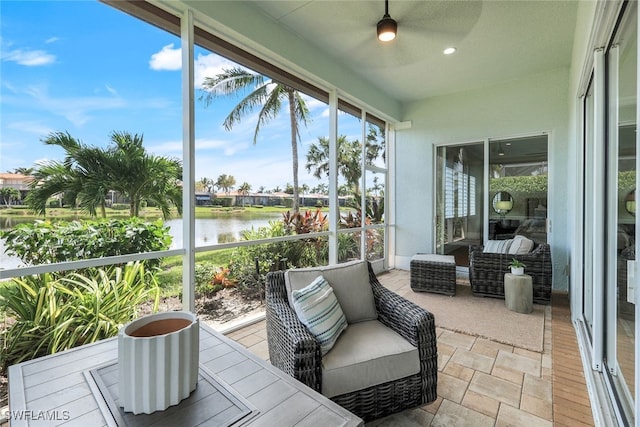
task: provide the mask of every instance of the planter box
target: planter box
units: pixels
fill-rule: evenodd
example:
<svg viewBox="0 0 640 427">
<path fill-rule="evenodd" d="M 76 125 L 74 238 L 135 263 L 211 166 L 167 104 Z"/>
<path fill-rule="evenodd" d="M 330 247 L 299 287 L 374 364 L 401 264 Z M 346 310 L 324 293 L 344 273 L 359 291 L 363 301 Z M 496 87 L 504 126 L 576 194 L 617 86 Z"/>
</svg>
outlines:
<svg viewBox="0 0 640 427">
<path fill-rule="evenodd" d="M 120 329 L 118 336 L 118 371 L 120 406 L 127 412 L 150 414 L 177 404 L 190 395 L 197 385 L 199 362 L 199 321 L 193 313 L 181 311 L 159 313 L 145 316 L 131 322 Z"/>
</svg>

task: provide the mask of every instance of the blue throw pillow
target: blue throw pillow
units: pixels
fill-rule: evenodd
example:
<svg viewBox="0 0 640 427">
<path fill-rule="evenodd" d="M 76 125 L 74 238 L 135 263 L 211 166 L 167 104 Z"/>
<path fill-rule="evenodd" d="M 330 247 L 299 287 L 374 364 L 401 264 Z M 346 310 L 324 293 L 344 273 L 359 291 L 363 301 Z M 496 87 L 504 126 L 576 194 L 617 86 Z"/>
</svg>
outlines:
<svg viewBox="0 0 640 427">
<path fill-rule="evenodd" d="M 295 312 L 300 320 L 316 338 L 320 344 L 321 348 L 321 352 L 323 356 L 333 347 L 340 334 L 347 328 L 347 323 L 346 318 L 330 284 L 325 280 L 323 276 L 318 276 L 312 283 L 301 289 L 292 291 L 293 304 Z"/>
</svg>

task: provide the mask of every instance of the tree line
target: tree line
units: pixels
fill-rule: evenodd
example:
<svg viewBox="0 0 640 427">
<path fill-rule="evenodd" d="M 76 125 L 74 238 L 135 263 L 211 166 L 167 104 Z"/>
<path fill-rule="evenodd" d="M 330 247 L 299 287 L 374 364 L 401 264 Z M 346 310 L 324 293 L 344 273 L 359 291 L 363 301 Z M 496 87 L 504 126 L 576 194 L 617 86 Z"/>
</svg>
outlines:
<svg viewBox="0 0 640 427">
<path fill-rule="evenodd" d="M 110 145 L 105 149 L 84 144 L 66 132 L 54 132 L 43 140 L 43 144 L 60 146 L 66 153 L 64 161 L 50 161 L 35 168 L 20 171 L 33 177 L 25 202 L 38 213 L 44 215 L 49 197 L 62 193 L 76 206 L 95 216 L 99 210 L 104 217 L 108 191 L 118 191 L 130 201 L 130 216 L 138 216 L 141 204 L 149 203 L 159 207 L 165 217 L 169 217 L 172 206 L 181 211 L 182 190 L 180 184 L 182 177 L 182 165 L 180 160 L 148 154 L 144 148 L 142 135 L 114 131 L 110 137 Z M 222 124 L 229 131 L 257 109 L 258 114 L 253 137 L 254 145 L 264 126 L 285 110 L 289 115 L 292 156 L 292 186 L 288 182 L 284 191 L 293 195 L 293 212 L 299 212 L 299 195 L 308 191 L 327 194 L 327 187 L 324 183 L 310 189 L 306 184 L 300 186 L 298 180 L 298 147 L 300 126 L 306 126 L 311 119 L 306 101 L 301 93 L 290 87 L 242 68 L 230 68 L 204 80 L 202 100 L 208 105 L 216 98 L 237 95 L 242 99 L 229 113 Z M 341 135 L 338 140 L 338 173 L 346 181 L 339 190 L 340 195 L 359 195 L 362 170 L 362 146 L 360 141 Z M 319 179 L 329 175 L 329 138 L 319 137 L 318 142 L 311 145 L 306 157 L 306 169 Z M 376 127 L 370 126 L 366 142 L 365 159 L 368 165 L 380 156 L 385 157 L 385 140 Z M 204 177 L 195 184 L 202 190 L 212 192 L 216 187 L 227 193 L 236 187 L 235 177 L 223 173 L 215 180 Z M 0 192 L 5 204 L 10 204 L 16 193 Z M 246 181 L 237 188 L 243 194 L 249 194 L 252 188 Z M 265 192 L 264 187 L 260 187 L 257 192 Z M 280 192 L 281 188 L 277 187 L 271 191 Z"/>
</svg>

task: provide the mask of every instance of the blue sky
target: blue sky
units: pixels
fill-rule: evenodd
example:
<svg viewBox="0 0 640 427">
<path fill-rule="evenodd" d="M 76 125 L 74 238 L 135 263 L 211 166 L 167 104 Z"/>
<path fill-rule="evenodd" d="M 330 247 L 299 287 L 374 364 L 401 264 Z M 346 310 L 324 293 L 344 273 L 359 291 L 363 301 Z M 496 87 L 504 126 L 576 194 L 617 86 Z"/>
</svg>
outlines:
<svg viewBox="0 0 640 427">
<path fill-rule="evenodd" d="M 20 167 L 30 167 L 45 159 L 63 160 L 64 152 L 58 148 L 46 146 L 40 141 L 53 131 L 66 131 L 86 144 L 106 147 L 113 130 L 143 134 L 147 151 L 157 155 L 181 158 L 182 121 L 180 51 L 180 41 L 177 37 L 101 3 L 92 1 L 25 1 L 1 0 L 0 5 L 0 173 Z M 292 182 L 289 124 L 286 114 L 264 127 L 255 146 L 252 142 L 255 120 L 251 117 L 245 118 L 240 126 L 229 132 L 222 128 L 223 119 L 238 100 L 232 97 L 206 107 L 199 97 L 203 92 L 196 90 L 196 180 L 205 177 L 216 179 L 221 174 L 234 175 L 238 185 L 246 181 L 256 190 L 261 186 L 270 189 Z M 309 98 L 313 122 L 301 131 L 299 183 L 316 186 L 320 182 L 305 171 L 305 155 L 308 145 L 328 134 L 327 105 Z M 223 69 L 235 65 L 210 52 L 196 48 L 196 86 L 200 84 L 204 76 L 214 76 Z M 340 133 L 359 139 L 359 125 L 355 119 L 340 115 Z"/>
</svg>

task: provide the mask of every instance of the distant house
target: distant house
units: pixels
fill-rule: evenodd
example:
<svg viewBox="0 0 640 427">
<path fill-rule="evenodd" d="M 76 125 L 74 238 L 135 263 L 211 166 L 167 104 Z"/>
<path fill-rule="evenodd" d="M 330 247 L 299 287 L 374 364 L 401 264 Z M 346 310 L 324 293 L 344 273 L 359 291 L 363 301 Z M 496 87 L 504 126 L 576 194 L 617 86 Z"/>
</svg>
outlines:
<svg viewBox="0 0 640 427">
<path fill-rule="evenodd" d="M 251 193 L 243 194 L 238 191 L 233 191 L 229 192 L 220 192 L 213 195 L 213 204 L 217 204 L 225 206 L 250 206 L 254 205 L 269 206 L 282 206 L 291 207 L 292 203 L 293 195 L 285 192 L 261 193 Z M 299 206 L 312 208 L 321 206 L 325 207 L 329 205 L 328 199 L 328 195 L 320 194 L 308 194 L 299 196 Z M 339 199 L 339 206 L 346 206 L 346 201 L 349 197 L 341 197 Z"/>
<path fill-rule="evenodd" d="M 195 200 L 196 206 L 208 206 L 213 204 L 211 194 L 207 192 L 195 192 Z"/>
<path fill-rule="evenodd" d="M 28 192 L 29 188 L 29 183 L 33 177 L 27 175 L 8 173 L 0 173 L 0 189 L 9 188 L 17 189 L 20 193 L 20 199 L 19 204 L 23 200 Z"/>
</svg>

